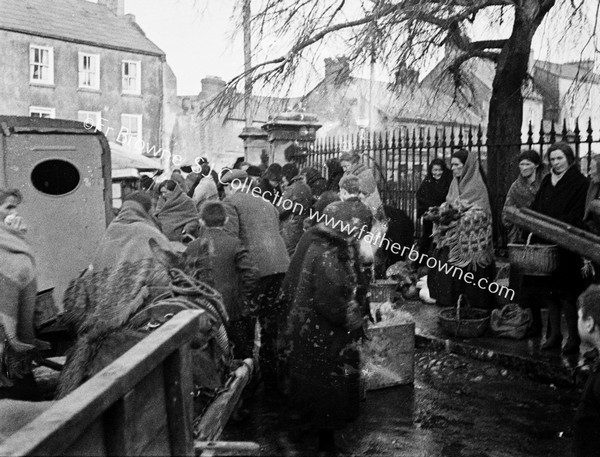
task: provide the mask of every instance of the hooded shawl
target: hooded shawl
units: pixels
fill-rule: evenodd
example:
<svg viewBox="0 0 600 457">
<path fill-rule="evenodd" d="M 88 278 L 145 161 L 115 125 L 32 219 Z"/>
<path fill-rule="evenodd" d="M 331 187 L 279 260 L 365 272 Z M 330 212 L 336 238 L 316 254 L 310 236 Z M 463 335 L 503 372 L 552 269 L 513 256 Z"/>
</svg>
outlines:
<svg viewBox="0 0 600 457">
<path fill-rule="evenodd" d="M 160 223 L 163 232 L 168 239 L 172 241 L 181 241 L 181 236 L 185 225 L 191 222 L 197 221 L 199 218 L 198 212 L 194 203 L 187 195 L 183 193 L 179 186 L 176 187 L 167 198 L 163 205 L 157 208 L 156 217 Z"/>
<path fill-rule="evenodd" d="M 429 208 L 441 205 L 446 199 L 452 179 L 452 176 L 449 170 L 445 169 L 440 179 L 435 179 L 431 173 L 431 166 L 430 166 L 426 177 L 421 184 L 416 194 L 417 204 L 417 218 L 421 217 Z"/>
<path fill-rule="evenodd" d="M 149 245 L 149 240 L 153 238 L 161 249 L 175 253 L 173 246 L 157 227 L 152 218 L 138 202 L 130 200 L 124 202 L 120 212 L 107 228 L 100 242 L 92 263 L 86 271 L 69 285 L 64 298 L 65 322 L 74 325 L 79 335 L 76 344 L 68 354 L 67 361 L 59 382 L 59 397 L 62 397 L 78 387 L 83 381 L 100 367 L 88 367 L 89 363 L 102 340 L 123 326 L 131 316 L 151 301 L 158 288 L 168 286 L 169 280 L 166 267 L 157 261 Z M 114 348 L 115 352 L 121 353 L 128 349 L 123 341 L 123 346 Z M 126 344 L 133 345 L 137 340 L 131 337 Z"/>
<path fill-rule="evenodd" d="M 470 152 L 464 165 L 462 175 L 459 179 L 455 177 L 452 181 L 445 201 L 454 205 L 458 199 L 466 202 L 471 205 L 476 206 L 480 208 L 491 215 L 491 210 L 487 187 L 484 182 L 480 170 L 477 154 Z"/>
<path fill-rule="evenodd" d="M 480 172 L 477 155 L 469 152 L 460 180 L 454 177 L 446 199 L 447 204 L 454 207 L 466 206 L 468 208 L 457 221 L 453 221 L 449 226 L 443 227 L 436 225 L 434 232 L 434 238 L 439 248 L 448 247 L 449 251 L 448 263 L 462 268 L 469 267 L 475 270 L 480 267 L 489 266 L 493 261 L 493 243 L 491 217 L 491 209 L 487 189 Z"/>
<path fill-rule="evenodd" d="M 530 184 L 527 179 L 520 175 L 511 186 L 507 194 L 506 200 L 504 205 L 504 209 L 509 207 L 524 208 L 530 208 L 541 185 L 542 179 L 548 173 L 543 164 L 540 164 L 536 171 L 536 177 L 534 182 Z M 504 218 L 503 213 L 503 222 L 508 230 L 508 239 L 509 243 L 517 243 L 521 241 L 522 235 L 522 229 L 507 222 Z"/>
</svg>

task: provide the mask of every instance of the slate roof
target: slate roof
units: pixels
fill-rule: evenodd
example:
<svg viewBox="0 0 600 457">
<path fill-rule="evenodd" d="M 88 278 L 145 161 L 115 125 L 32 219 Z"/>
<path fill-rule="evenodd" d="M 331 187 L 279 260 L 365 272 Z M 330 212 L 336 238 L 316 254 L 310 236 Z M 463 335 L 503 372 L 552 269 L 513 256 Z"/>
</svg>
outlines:
<svg viewBox="0 0 600 457">
<path fill-rule="evenodd" d="M 568 62 L 560 64 L 546 61 L 536 60 L 535 63 L 535 69 L 548 72 L 549 73 L 564 78 L 573 80 L 593 77 L 597 79 L 598 75 L 594 73 L 594 62 L 591 60 L 572 62 Z"/>
<path fill-rule="evenodd" d="M 142 54 L 163 56 L 166 54 L 147 38 L 139 26 L 124 16 L 117 16 L 105 6 L 84 0 L 0 0 L 0 30 L 19 32 L 36 36 L 76 42 L 89 45 L 121 50 Z"/>
</svg>

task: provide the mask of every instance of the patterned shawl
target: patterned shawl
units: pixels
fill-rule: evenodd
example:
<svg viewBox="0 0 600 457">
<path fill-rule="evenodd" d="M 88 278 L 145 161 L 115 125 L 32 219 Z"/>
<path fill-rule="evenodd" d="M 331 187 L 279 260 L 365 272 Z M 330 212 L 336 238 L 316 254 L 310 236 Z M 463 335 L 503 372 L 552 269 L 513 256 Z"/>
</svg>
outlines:
<svg viewBox="0 0 600 457">
<path fill-rule="evenodd" d="M 465 201 L 472 205 L 477 206 L 489 214 L 491 214 L 491 208 L 487 189 L 480 171 L 478 157 L 476 153 L 470 152 L 467 157 L 460 180 L 455 177 L 451 184 L 445 201 L 451 204 L 455 204 L 458 199 Z"/>
<path fill-rule="evenodd" d="M 461 268 L 472 267 L 475 271 L 479 267 L 489 266 L 493 260 L 493 243 L 491 217 L 490 213 L 485 211 L 478 207 L 474 206 L 463 213 L 459 220 L 453 222 L 447 227 L 436 226 L 434 233 L 434 240 L 440 247 L 449 247 L 448 263 Z"/>
</svg>

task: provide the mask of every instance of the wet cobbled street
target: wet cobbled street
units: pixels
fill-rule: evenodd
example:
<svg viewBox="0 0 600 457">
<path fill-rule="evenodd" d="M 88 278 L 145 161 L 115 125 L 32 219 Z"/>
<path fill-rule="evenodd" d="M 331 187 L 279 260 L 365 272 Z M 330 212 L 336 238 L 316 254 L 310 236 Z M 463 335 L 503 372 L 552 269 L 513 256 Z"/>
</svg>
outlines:
<svg viewBox="0 0 600 457">
<path fill-rule="evenodd" d="M 338 443 L 346 455 L 379 456 L 506 457 L 571 456 L 571 426 L 578 393 L 574 388 L 559 387 L 532 380 L 517 372 L 449 353 L 437 353 L 427 348 L 419 348 L 415 354 L 415 386 L 403 386 L 368 392 L 366 401 L 362 403 L 362 414 L 356 421 L 347 425 L 337 436 Z M 243 423 L 229 423 L 222 439 L 233 441 L 255 441 L 261 445 L 260 455 L 305 456 L 316 455 L 316 439 L 310 435 L 298 436 L 289 419 L 289 413 L 282 398 L 268 398 L 260 388 L 256 396 L 249 404 L 252 416 Z"/>
</svg>

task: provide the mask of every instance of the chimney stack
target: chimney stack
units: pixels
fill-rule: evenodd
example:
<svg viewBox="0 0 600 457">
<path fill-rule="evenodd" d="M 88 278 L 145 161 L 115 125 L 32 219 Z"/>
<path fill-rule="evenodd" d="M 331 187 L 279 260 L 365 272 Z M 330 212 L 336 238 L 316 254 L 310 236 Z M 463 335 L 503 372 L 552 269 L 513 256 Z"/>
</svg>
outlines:
<svg viewBox="0 0 600 457">
<path fill-rule="evenodd" d="M 98 4 L 101 4 L 105 6 L 110 10 L 116 15 L 119 16 L 123 16 L 124 14 L 124 6 L 125 0 L 98 0 Z"/>
<path fill-rule="evenodd" d="M 215 96 L 225 88 L 226 82 L 221 78 L 217 76 L 207 76 L 201 80 L 201 96 L 204 98 L 211 98 Z"/>
</svg>

